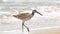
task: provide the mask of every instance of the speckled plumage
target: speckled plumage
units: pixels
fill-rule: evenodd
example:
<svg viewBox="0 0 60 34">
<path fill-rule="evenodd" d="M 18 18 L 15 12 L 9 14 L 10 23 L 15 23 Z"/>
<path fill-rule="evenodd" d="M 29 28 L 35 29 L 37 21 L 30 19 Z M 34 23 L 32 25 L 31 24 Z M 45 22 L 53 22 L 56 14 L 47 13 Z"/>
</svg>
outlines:
<svg viewBox="0 0 60 34">
<path fill-rule="evenodd" d="M 34 16 L 29 13 L 23 13 L 21 14 L 16 15 L 16 18 L 20 19 L 24 21 L 26 21 L 32 18 Z"/>
</svg>

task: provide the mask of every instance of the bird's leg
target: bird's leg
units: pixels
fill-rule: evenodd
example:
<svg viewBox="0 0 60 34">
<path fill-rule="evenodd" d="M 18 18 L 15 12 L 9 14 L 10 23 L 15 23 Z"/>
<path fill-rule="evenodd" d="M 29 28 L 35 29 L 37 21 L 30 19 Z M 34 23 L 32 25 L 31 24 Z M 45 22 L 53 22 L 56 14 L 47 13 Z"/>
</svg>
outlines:
<svg viewBox="0 0 60 34">
<path fill-rule="evenodd" d="M 24 20 L 22 23 L 22 33 L 23 31 Z"/>
<path fill-rule="evenodd" d="M 24 25 L 27 29 L 29 33 L 29 28 L 23 23 L 26 21 L 23 21 L 22 24 L 22 33 L 23 31 L 23 27 Z"/>
<path fill-rule="evenodd" d="M 29 33 L 29 28 L 25 25 L 23 25 L 27 28 L 27 29 Z"/>
</svg>

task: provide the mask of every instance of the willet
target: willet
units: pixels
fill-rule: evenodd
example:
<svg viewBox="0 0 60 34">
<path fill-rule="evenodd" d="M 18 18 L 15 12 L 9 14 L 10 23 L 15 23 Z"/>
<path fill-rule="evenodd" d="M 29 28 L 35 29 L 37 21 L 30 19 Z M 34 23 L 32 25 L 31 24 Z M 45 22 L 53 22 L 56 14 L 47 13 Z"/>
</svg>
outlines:
<svg viewBox="0 0 60 34">
<path fill-rule="evenodd" d="M 25 22 L 26 21 L 27 21 L 33 17 L 35 13 L 37 13 L 41 15 L 42 17 L 43 15 L 36 10 L 33 10 L 32 13 L 23 13 L 15 15 L 12 15 L 15 17 L 22 20 L 22 33 L 23 31 L 23 26 L 26 27 L 28 32 L 29 32 L 29 28 L 24 24 Z"/>
</svg>

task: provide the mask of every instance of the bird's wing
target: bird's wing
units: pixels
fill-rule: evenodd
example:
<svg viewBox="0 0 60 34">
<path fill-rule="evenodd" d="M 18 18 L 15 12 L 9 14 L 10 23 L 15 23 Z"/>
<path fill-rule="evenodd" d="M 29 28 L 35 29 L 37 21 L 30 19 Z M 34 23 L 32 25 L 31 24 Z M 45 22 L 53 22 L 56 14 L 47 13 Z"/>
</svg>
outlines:
<svg viewBox="0 0 60 34">
<path fill-rule="evenodd" d="M 29 13 L 21 13 L 23 14 L 19 14 L 18 17 L 24 19 L 30 17 L 32 15 Z"/>
</svg>

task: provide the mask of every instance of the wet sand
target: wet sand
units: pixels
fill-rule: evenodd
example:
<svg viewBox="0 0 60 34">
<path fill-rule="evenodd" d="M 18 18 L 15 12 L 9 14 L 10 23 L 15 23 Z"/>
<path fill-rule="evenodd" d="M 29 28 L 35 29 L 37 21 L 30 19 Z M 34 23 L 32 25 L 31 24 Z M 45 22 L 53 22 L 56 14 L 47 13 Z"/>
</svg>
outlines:
<svg viewBox="0 0 60 34">
<path fill-rule="evenodd" d="M 30 33 L 33 34 L 60 34 L 60 31 L 56 31 L 50 32 L 37 32 L 36 30 L 36 33 Z"/>
<path fill-rule="evenodd" d="M 29 33 L 30 34 L 60 34 L 60 28 L 52 28 L 54 29 L 49 29 L 39 30 L 35 30 Z"/>
</svg>

